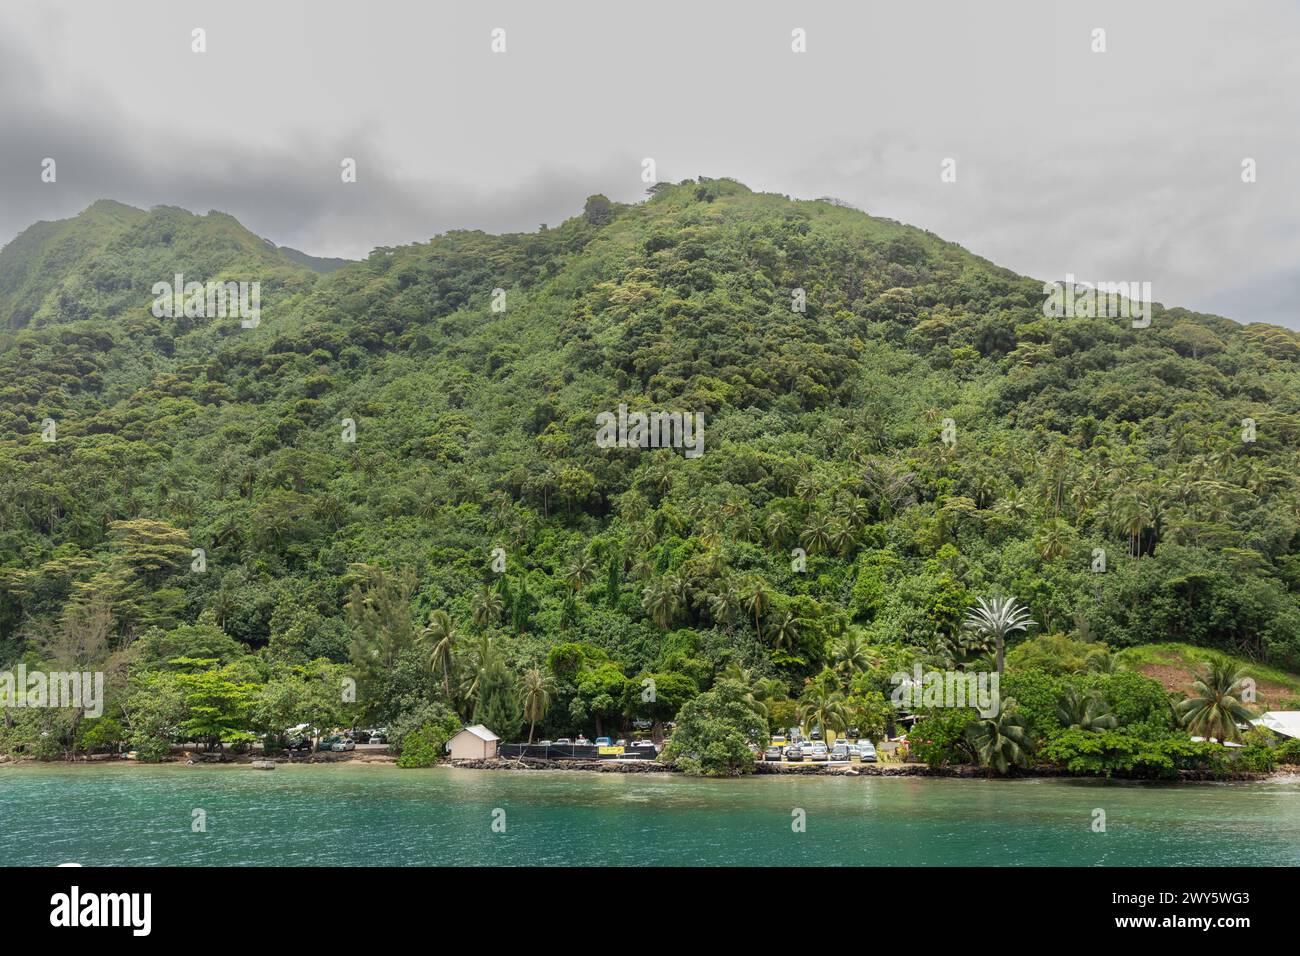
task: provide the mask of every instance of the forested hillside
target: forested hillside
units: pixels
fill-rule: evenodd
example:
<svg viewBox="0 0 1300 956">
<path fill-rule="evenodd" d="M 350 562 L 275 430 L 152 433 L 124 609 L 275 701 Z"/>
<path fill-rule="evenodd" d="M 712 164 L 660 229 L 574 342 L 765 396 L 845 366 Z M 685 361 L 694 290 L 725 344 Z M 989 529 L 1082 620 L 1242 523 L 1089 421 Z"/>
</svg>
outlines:
<svg viewBox="0 0 1300 956">
<path fill-rule="evenodd" d="M 900 665 L 967 666 L 989 652 L 962 635 L 965 610 L 982 596 L 1015 595 L 1037 622 L 1020 640 L 1040 649 L 1180 642 L 1300 670 L 1300 337 L 1291 331 L 1156 306 L 1148 329 L 1117 318 L 1045 318 L 1043 282 L 1019 277 L 925 232 L 836 205 L 754 193 L 730 179 L 665 185 L 635 206 L 592 197 L 579 217 L 528 235 L 455 232 L 319 272 L 307 257 L 252 236 L 228 216 L 97 203 L 73 221 L 36 224 L 0 253 L 0 466 L 0 664 L 96 666 L 109 672 L 110 703 L 102 720 L 58 724 L 61 715 L 6 714 L 9 745 L 127 738 L 142 752 L 161 739 L 225 740 L 308 722 L 365 721 L 407 729 L 478 719 L 507 736 L 588 733 L 668 720 L 727 674 L 781 727 L 815 699 L 876 700 Z M 153 316 L 151 287 L 175 276 L 262 282 L 261 322 Z M 703 413 L 705 453 L 597 446 L 596 415 L 619 408 Z M 357 702 L 337 702 L 337 681 L 356 678 Z"/>
</svg>

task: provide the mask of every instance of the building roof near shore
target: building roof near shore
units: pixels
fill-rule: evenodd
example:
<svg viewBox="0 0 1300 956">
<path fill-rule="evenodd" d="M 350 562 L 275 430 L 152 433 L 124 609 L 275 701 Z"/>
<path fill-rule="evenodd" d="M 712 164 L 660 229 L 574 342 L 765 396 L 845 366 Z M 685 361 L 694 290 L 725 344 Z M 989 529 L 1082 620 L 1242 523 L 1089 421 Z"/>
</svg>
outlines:
<svg viewBox="0 0 1300 956">
<path fill-rule="evenodd" d="M 491 742 L 500 740 L 500 738 L 483 725 L 474 725 L 463 728 L 462 733 L 468 732 L 485 741 Z"/>
<path fill-rule="evenodd" d="M 1269 711 L 1252 721 L 1254 725 L 1264 727 L 1274 732 L 1288 737 L 1300 739 L 1300 711 Z"/>
</svg>

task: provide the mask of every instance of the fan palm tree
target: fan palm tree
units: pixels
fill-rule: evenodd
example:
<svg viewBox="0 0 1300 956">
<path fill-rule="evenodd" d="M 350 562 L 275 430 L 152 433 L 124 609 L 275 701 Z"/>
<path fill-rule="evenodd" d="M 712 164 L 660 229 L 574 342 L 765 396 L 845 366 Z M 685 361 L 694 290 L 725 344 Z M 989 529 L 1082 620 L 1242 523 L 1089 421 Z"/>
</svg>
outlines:
<svg viewBox="0 0 1300 956">
<path fill-rule="evenodd" d="M 545 718 L 551 704 L 554 686 L 551 678 L 537 667 L 532 667 L 522 675 L 520 683 L 520 701 L 525 719 L 529 721 L 529 732 L 528 743 L 533 744 L 536 724 Z"/>
<path fill-rule="evenodd" d="M 1222 742 L 1239 740 L 1239 724 L 1249 723 L 1253 716 L 1241 702 L 1242 691 L 1245 687 L 1246 675 L 1224 658 L 1208 661 L 1205 669 L 1195 674 L 1193 684 L 1194 695 L 1179 703 L 1175 709 L 1183 726 L 1191 734 Z"/>
<path fill-rule="evenodd" d="M 1077 687 L 1070 685 L 1058 706 L 1058 718 L 1062 726 L 1068 729 L 1095 730 L 1106 730 L 1115 729 L 1119 724 L 1114 715 L 1110 713 L 1106 703 L 1097 691 L 1083 692 Z"/>
<path fill-rule="evenodd" d="M 1028 765 L 1032 748 L 1032 741 L 1024 718 L 1018 715 L 1015 698 L 1006 698 L 1002 703 L 1000 713 L 994 717 L 977 719 L 968 724 L 964 733 L 965 739 L 975 753 L 981 765 L 990 771 L 1004 776 L 1012 766 L 1024 767 Z"/>
<path fill-rule="evenodd" d="M 1024 630 L 1038 623 L 1029 617 L 1029 611 L 1014 598 L 1004 598 L 995 596 L 989 601 L 979 597 L 977 605 L 969 609 L 963 626 L 986 640 L 991 637 L 995 641 L 997 673 L 1002 674 L 1005 669 L 1005 638 L 1008 634 Z"/>
<path fill-rule="evenodd" d="M 451 676 L 455 663 L 454 659 L 459 632 L 454 620 L 442 609 L 431 612 L 428 624 L 421 633 L 421 638 L 431 643 L 430 656 L 430 667 L 434 674 L 441 674 L 448 702 L 452 700 Z"/>
</svg>

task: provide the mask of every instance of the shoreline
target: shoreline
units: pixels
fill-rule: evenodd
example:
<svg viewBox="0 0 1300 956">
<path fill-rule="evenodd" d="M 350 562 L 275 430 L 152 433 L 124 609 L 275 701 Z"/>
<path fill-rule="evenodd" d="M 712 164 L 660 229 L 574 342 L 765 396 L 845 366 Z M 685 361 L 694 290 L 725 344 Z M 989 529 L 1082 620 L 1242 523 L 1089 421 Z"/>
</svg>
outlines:
<svg viewBox="0 0 1300 956">
<path fill-rule="evenodd" d="M 750 776 L 845 777 L 883 778 L 920 777 L 935 779 L 1000 779 L 1010 781 L 1036 779 L 1110 780 L 1149 783 L 1202 783 L 1253 782 L 1300 777 L 1300 766 L 1282 765 L 1271 773 L 1240 772 L 1220 777 L 1202 771 L 1180 771 L 1178 778 L 1160 778 L 1075 774 L 1044 767 L 1030 768 L 1005 777 L 991 777 L 981 766 L 966 764 L 933 768 L 920 763 L 831 765 L 823 764 L 780 764 L 759 762 L 753 774 L 737 774 L 719 779 L 743 779 Z M 284 754 L 268 757 L 243 754 L 186 752 L 155 762 L 143 762 L 114 755 L 94 755 L 58 760 L 41 760 L 34 757 L 0 756 L 0 766 L 124 765 L 145 766 L 238 766 L 270 771 L 282 764 L 291 766 L 352 764 L 396 767 L 397 757 L 386 753 L 338 753 Z M 551 771 L 569 773 L 667 774 L 685 776 L 676 766 L 649 760 L 551 760 L 540 758 L 488 758 L 467 760 L 444 760 L 433 767 L 404 769 L 434 769 L 438 767 L 484 771 Z"/>
</svg>

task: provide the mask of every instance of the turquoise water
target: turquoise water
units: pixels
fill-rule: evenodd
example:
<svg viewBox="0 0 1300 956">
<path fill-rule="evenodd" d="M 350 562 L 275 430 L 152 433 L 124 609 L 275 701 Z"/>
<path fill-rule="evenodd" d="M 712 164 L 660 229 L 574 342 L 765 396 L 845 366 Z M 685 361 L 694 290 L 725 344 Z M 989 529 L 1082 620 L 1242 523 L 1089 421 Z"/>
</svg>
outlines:
<svg viewBox="0 0 1300 956">
<path fill-rule="evenodd" d="M 0 864 L 46 866 L 69 861 L 90 865 L 702 865 L 1300 865 L 1300 780 L 1171 786 L 1056 780 L 999 781 L 909 778 L 813 778 L 773 777 L 712 781 L 669 775 L 478 771 L 444 768 L 406 772 L 387 765 L 285 765 L 267 773 L 244 766 L 26 765 L 0 767 Z M 1095 807 L 1106 812 L 1107 833 L 1092 832 Z M 194 809 L 206 811 L 206 832 L 191 832 Z M 791 832 L 796 807 L 806 814 L 806 833 Z M 492 830 L 495 810 L 504 811 L 505 832 Z"/>
</svg>

